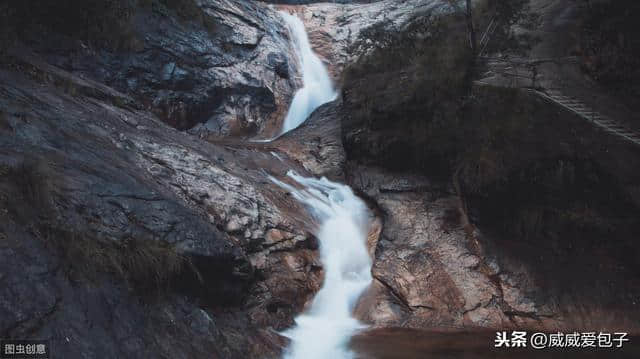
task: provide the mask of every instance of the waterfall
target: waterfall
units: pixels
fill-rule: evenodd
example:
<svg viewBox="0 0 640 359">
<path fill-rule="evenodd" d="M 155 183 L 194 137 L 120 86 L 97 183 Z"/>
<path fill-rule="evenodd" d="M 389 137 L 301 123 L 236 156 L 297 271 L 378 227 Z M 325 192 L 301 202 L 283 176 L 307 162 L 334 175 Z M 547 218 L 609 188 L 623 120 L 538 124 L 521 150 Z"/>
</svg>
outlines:
<svg viewBox="0 0 640 359">
<path fill-rule="evenodd" d="M 322 287 L 313 300 L 309 310 L 295 319 L 296 326 L 282 333 L 292 340 L 284 355 L 285 359 L 347 359 L 355 357 L 348 347 L 348 343 L 354 332 L 363 327 L 351 314 L 359 297 L 371 282 L 371 261 L 366 247 L 367 239 L 368 208 L 346 185 L 334 183 L 326 179 L 305 178 L 289 170 L 288 176 L 298 183 L 300 189 L 271 177 L 272 181 L 283 187 L 308 208 L 318 221 L 319 229 L 316 234 L 319 241 L 320 257 L 324 270 L 324 279 Z M 303 23 L 297 16 L 284 12 L 280 12 L 289 28 L 302 69 L 303 87 L 295 94 L 284 122 L 281 135 L 301 125 L 317 107 L 336 98 L 336 94 L 327 71 L 319 58 L 313 53 Z"/>
<path fill-rule="evenodd" d="M 289 170 L 288 176 L 301 185 L 303 189 L 297 189 L 274 178 L 270 179 L 290 191 L 294 198 L 306 205 L 319 222 L 320 226 L 317 235 L 319 240 L 320 258 L 324 268 L 324 283 L 314 299 L 309 310 L 295 319 L 296 326 L 282 333 L 293 341 L 285 353 L 285 359 L 346 359 L 355 357 L 347 346 L 350 338 L 358 329 L 365 328 L 351 314 L 359 297 L 371 282 L 371 261 L 366 247 L 367 239 L 368 209 L 361 199 L 356 196 L 348 186 L 335 183 L 325 179 L 305 178 Z"/>
<path fill-rule="evenodd" d="M 281 135 L 297 127 L 304 122 L 313 111 L 320 106 L 335 99 L 337 95 L 334 89 L 327 70 L 321 61 L 313 51 L 310 44 L 303 22 L 296 16 L 280 10 L 281 14 L 288 27 L 295 46 L 296 54 L 301 65 L 303 87 L 296 92 L 293 99 L 283 125 Z"/>
</svg>

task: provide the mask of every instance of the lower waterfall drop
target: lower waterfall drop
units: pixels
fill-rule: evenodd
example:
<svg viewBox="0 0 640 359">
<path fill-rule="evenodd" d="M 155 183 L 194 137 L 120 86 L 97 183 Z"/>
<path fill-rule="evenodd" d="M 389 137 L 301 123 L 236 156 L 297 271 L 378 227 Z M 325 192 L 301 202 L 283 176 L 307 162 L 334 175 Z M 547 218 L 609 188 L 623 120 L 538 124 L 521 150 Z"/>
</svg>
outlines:
<svg viewBox="0 0 640 359">
<path fill-rule="evenodd" d="M 319 222 L 320 226 L 317 236 L 319 240 L 320 256 L 325 275 L 322 287 L 313 300 L 309 310 L 295 319 L 296 326 L 282 333 L 293 341 L 283 357 L 286 359 L 345 359 L 354 358 L 354 353 L 347 347 L 352 334 L 365 327 L 351 316 L 355 305 L 362 292 L 371 284 L 371 260 L 367 248 L 367 237 L 368 209 L 364 202 L 354 194 L 348 186 L 332 182 L 326 179 L 305 178 L 291 171 L 287 175 L 304 187 L 300 190 L 273 178 L 274 182 L 290 191 L 294 198 L 306 205 Z"/>
</svg>

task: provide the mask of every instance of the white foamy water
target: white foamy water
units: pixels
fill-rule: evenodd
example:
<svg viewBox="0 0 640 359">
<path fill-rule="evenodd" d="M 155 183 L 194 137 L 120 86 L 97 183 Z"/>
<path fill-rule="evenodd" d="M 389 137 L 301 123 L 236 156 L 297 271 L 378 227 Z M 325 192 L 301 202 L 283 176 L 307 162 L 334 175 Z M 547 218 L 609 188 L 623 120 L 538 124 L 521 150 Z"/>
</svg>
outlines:
<svg viewBox="0 0 640 359">
<path fill-rule="evenodd" d="M 299 18 L 284 11 L 280 11 L 281 15 L 288 26 L 292 39 L 294 43 L 299 62 L 301 64 L 303 87 L 296 92 L 293 99 L 283 125 L 282 134 L 294 129 L 304 122 L 313 111 L 320 106 L 335 99 L 337 95 L 334 89 L 327 70 L 320 59 L 316 55 L 312 49 L 303 23 Z"/>
<path fill-rule="evenodd" d="M 366 205 L 346 186 L 323 179 L 305 178 L 291 171 L 287 174 L 303 188 L 297 189 L 274 178 L 270 179 L 290 191 L 295 198 L 306 205 L 319 222 L 318 236 L 320 251 L 320 257 L 324 270 L 324 283 L 314 299 L 309 310 L 295 319 L 296 326 L 282 333 L 291 339 L 291 344 L 284 353 L 284 359 L 348 359 L 356 357 L 348 347 L 349 340 L 356 331 L 364 327 L 351 315 L 359 297 L 371 282 L 371 261 L 366 247 L 368 215 Z M 302 70 L 303 87 L 296 92 L 284 122 L 281 135 L 301 125 L 315 109 L 325 103 L 334 100 L 337 96 L 328 73 L 321 61 L 312 51 L 303 23 L 297 16 L 281 11 L 282 16 L 289 27 Z"/>
<path fill-rule="evenodd" d="M 282 333 L 293 341 L 284 354 L 284 359 L 347 359 L 356 357 L 347 346 L 351 336 L 364 326 L 352 317 L 354 307 L 359 297 L 371 282 L 371 261 L 366 247 L 368 227 L 368 209 L 361 199 L 356 196 L 348 186 L 332 182 L 326 179 L 305 178 L 291 171 L 287 174 L 301 185 L 303 189 L 297 189 L 274 178 L 272 180 L 292 193 L 295 198 L 306 205 L 319 222 L 320 226 L 317 234 L 325 277 L 322 287 L 313 300 L 309 310 L 295 319 L 296 326 Z"/>
</svg>

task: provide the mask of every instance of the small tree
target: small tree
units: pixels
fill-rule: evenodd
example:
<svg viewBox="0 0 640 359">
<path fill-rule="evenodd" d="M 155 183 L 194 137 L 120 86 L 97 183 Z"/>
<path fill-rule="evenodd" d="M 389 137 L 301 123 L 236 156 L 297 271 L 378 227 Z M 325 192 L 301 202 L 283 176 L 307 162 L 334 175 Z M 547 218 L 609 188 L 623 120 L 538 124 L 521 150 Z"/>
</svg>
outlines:
<svg viewBox="0 0 640 359">
<path fill-rule="evenodd" d="M 470 44 L 474 57 L 477 55 L 477 42 L 473 20 L 473 16 L 472 9 L 471 0 L 466 0 L 466 14 L 467 28 L 469 39 Z"/>
</svg>

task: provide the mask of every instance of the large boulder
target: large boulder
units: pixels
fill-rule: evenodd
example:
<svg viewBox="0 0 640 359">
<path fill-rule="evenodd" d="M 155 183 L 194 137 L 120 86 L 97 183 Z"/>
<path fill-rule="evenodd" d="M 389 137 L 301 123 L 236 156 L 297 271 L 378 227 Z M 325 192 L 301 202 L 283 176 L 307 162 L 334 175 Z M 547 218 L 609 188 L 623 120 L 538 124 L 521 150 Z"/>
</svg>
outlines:
<svg viewBox="0 0 640 359">
<path fill-rule="evenodd" d="M 311 114 L 309 118 L 300 126 L 265 146 L 265 148 L 276 150 L 294 160 L 307 170 L 317 176 L 324 176 L 334 180 L 342 180 L 345 161 L 345 155 L 342 143 L 341 127 L 342 111 L 342 104 L 339 99 L 321 106 Z"/>
</svg>

